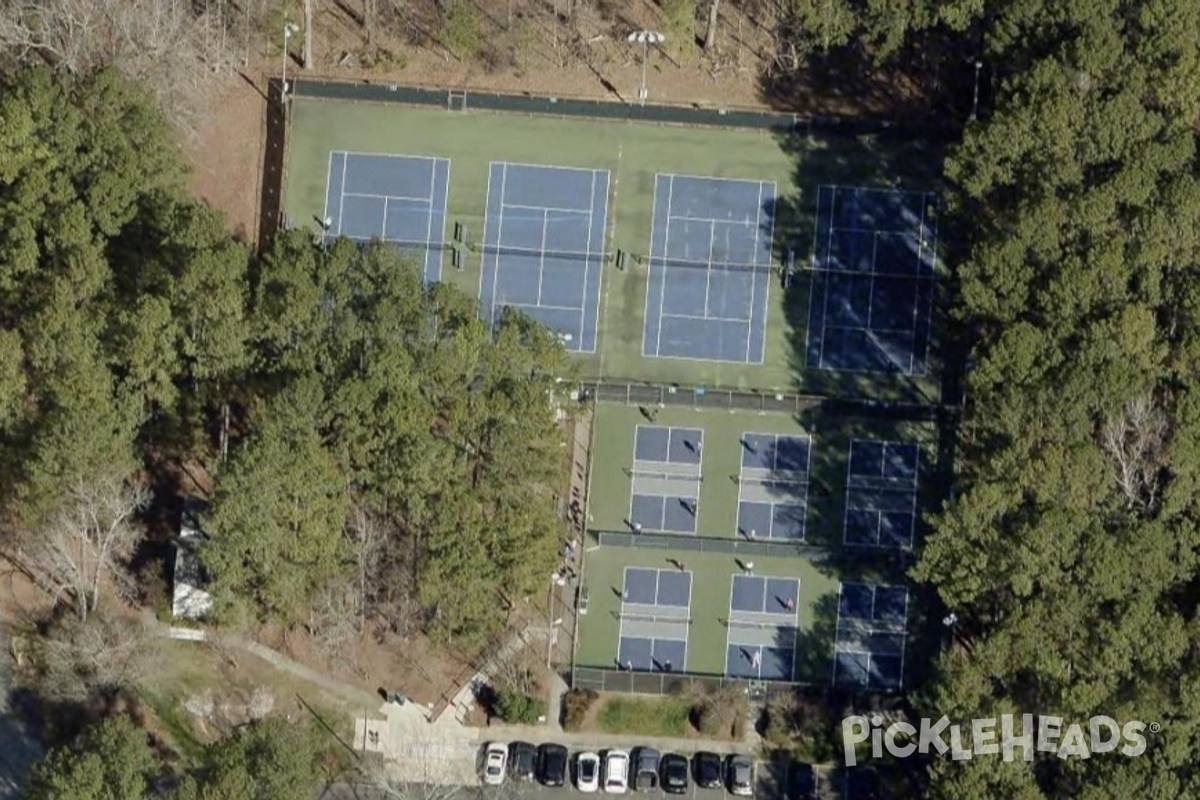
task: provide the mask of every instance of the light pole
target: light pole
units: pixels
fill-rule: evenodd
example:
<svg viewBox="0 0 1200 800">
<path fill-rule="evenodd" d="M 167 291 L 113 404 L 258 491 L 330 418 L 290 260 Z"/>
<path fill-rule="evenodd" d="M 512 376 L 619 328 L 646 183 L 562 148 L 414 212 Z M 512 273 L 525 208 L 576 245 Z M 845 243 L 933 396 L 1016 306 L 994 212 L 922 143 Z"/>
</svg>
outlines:
<svg viewBox="0 0 1200 800">
<path fill-rule="evenodd" d="M 979 89 L 980 73 L 982 66 L 982 62 L 975 60 L 974 65 L 975 72 L 974 77 L 973 104 L 970 120 L 975 120 L 977 116 L 977 110 L 979 98 Z"/>
<path fill-rule="evenodd" d="M 292 35 L 298 32 L 299 28 L 295 23 L 286 22 L 283 28 L 283 40 L 281 90 L 281 105 L 286 105 L 286 97 L 288 89 L 287 78 L 287 66 L 289 53 L 288 42 Z"/>
<path fill-rule="evenodd" d="M 641 43 L 643 51 L 642 62 L 642 77 L 639 98 L 640 102 L 644 107 L 648 95 L 647 84 L 647 72 L 648 50 L 650 44 L 660 45 L 666 38 L 662 33 L 646 30 L 631 32 L 628 37 L 629 43 Z"/>
</svg>

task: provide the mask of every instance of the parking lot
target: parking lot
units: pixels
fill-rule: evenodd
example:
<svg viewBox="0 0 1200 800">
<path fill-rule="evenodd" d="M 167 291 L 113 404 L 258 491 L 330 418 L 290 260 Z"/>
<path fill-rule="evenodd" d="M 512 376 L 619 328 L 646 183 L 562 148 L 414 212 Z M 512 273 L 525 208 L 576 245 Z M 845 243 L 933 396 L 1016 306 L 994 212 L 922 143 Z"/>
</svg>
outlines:
<svg viewBox="0 0 1200 800">
<path fill-rule="evenodd" d="M 535 783 L 518 783 L 510 779 L 501 787 L 483 787 L 479 796 L 485 800 L 512 800 L 516 798 L 535 800 L 578 800 L 585 797 L 614 797 L 600 792 L 588 794 L 577 791 L 573 785 L 556 788 L 545 787 Z M 786 799 L 786 766 L 765 762 L 755 762 L 756 785 L 754 797 L 763 800 L 782 800 Z M 736 796 L 723 789 L 699 789 L 693 781 L 689 781 L 688 791 L 680 795 L 669 794 L 661 791 L 645 792 L 628 791 L 625 796 L 650 800 L 674 798 L 692 798 L 696 800 L 731 800 Z"/>
</svg>

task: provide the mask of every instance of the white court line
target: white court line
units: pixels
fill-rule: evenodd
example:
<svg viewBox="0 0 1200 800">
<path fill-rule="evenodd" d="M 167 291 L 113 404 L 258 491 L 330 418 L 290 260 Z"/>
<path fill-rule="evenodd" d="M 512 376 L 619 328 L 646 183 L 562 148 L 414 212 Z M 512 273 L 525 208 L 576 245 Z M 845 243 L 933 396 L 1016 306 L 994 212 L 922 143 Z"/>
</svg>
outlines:
<svg viewBox="0 0 1200 800">
<path fill-rule="evenodd" d="M 401 159 L 418 161 L 422 160 L 427 161 L 433 161 L 438 159 L 438 156 L 431 156 L 404 154 L 344 150 L 343 150 L 341 151 L 334 151 L 342 153 L 347 156 L 354 156 L 376 158 Z"/>
<path fill-rule="evenodd" d="M 758 283 L 757 274 L 752 280 L 750 304 L 749 323 L 746 340 L 745 361 L 750 364 L 750 347 L 754 329 L 754 315 L 755 297 L 757 293 Z M 759 182 L 756 200 L 755 235 L 753 247 L 754 257 L 757 263 L 759 248 L 758 238 L 761 214 L 763 182 Z M 765 355 L 765 329 L 763 346 Z"/>
<path fill-rule="evenodd" d="M 436 182 L 438 167 L 438 160 L 435 159 L 431 166 L 429 203 L 427 225 L 427 240 L 432 240 L 432 235 L 434 211 L 434 199 L 436 195 Z M 424 273 L 428 273 L 429 249 L 428 247 L 425 254 L 422 279 L 427 277 Z"/>
<path fill-rule="evenodd" d="M 651 301 L 651 286 L 653 282 L 653 275 L 655 255 L 654 250 L 654 231 L 653 227 L 656 222 L 655 216 L 657 209 L 658 186 L 663 177 L 662 173 L 656 173 L 652 203 L 652 224 L 650 254 L 650 259 L 648 267 L 648 276 L 644 309 L 647 323 L 649 317 Z M 644 321 L 643 331 L 642 356 L 646 357 L 652 355 L 647 352 L 648 336 L 648 326 Z M 661 328 L 661 313 L 657 327 Z M 665 290 L 665 275 L 663 289 Z M 669 217 L 667 224 L 669 228 Z"/>
<path fill-rule="evenodd" d="M 503 215 L 505 204 L 504 198 L 506 189 L 507 165 L 501 163 L 501 182 L 496 235 L 497 239 L 496 244 L 497 251 L 503 239 Z M 499 269 L 500 253 L 496 251 L 494 255 L 494 264 L 493 279 L 496 290 L 493 295 L 492 312 L 491 317 L 493 327 L 496 322 L 496 298 L 499 294 Z"/>
<path fill-rule="evenodd" d="M 527 210 L 541 212 L 567 214 L 578 216 L 590 215 L 589 210 L 585 209 L 564 208 L 551 206 L 531 205 L 515 203 L 505 203 L 506 209 Z"/>
<path fill-rule="evenodd" d="M 393 200 L 416 203 L 422 203 L 429 207 L 433 205 L 431 197 L 412 197 L 400 195 L 370 193 L 352 191 L 344 193 L 348 196 L 375 199 Z"/>
<path fill-rule="evenodd" d="M 873 237 L 872 268 L 870 274 L 870 279 L 868 305 L 867 330 L 871 330 L 871 320 L 873 312 L 873 300 L 876 276 L 875 270 L 878 254 L 878 247 L 879 235 L 877 232 Z"/>
<path fill-rule="evenodd" d="M 706 269 L 706 277 L 703 308 L 705 320 L 709 318 L 708 310 L 710 291 L 710 286 L 713 263 L 713 253 L 715 237 L 715 231 L 716 221 L 710 221 L 710 237 L 708 245 L 708 255 Z"/>
<path fill-rule="evenodd" d="M 858 331 L 865 332 L 869 334 L 898 334 L 908 336 L 914 336 L 913 331 L 905 329 L 875 329 L 861 326 L 847 325 L 827 325 L 825 329 L 840 331 Z"/>
<path fill-rule="evenodd" d="M 589 275 L 591 258 L 591 246 L 594 224 L 594 201 L 597 171 L 593 171 L 591 186 L 589 194 L 588 229 L 585 250 L 586 256 L 584 260 L 584 276 L 582 289 L 583 305 L 580 309 L 578 335 L 581 348 L 584 338 L 584 330 L 586 323 L 587 312 L 586 314 Z M 599 313 L 599 309 L 597 304 L 597 316 Z"/>
<path fill-rule="evenodd" d="M 325 222 L 329 217 L 330 194 L 332 189 L 331 182 L 334 151 L 331 151 L 328 159 L 326 189 L 323 206 L 323 211 L 321 220 L 322 238 L 323 242 L 328 234 Z"/>
<path fill-rule="evenodd" d="M 811 258 L 812 273 L 809 278 L 809 285 L 805 349 L 805 367 L 821 369 L 819 357 L 816 365 L 809 364 L 809 338 L 812 334 L 812 322 L 813 296 L 815 292 L 816 276 L 818 262 L 819 242 L 819 231 L 821 216 L 821 207 L 822 187 L 818 186 L 817 190 L 816 207 L 814 214 L 814 234 Z M 824 319 L 822 319 L 820 332 L 823 351 L 824 331 Z"/>
<path fill-rule="evenodd" d="M 761 365 L 765 362 L 767 340 L 766 322 L 769 314 L 769 305 L 771 290 L 771 277 L 769 272 L 761 277 L 765 282 L 765 289 L 761 307 L 763 323 L 763 352 L 754 363 Z M 760 233 L 761 225 L 760 218 L 762 210 L 762 188 L 768 184 L 771 188 L 771 196 L 777 203 L 778 191 L 777 183 L 773 181 L 761 181 L 758 207 L 758 216 L 756 216 L 756 254 L 758 251 L 758 237 Z M 774 237 L 775 215 L 772 214 L 768 233 L 767 246 L 767 260 L 766 265 L 769 270 L 774 250 Z"/>
<path fill-rule="evenodd" d="M 659 356 L 661 349 L 661 337 L 663 324 L 663 312 L 667 288 L 669 244 L 670 222 L 669 224 L 671 206 L 673 199 L 673 185 L 674 175 L 668 176 L 667 213 L 668 222 L 664 233 L 663 252 L 661 269 L 662 273 L 662 282 L 660 295 L 658 328 L 654 355 Z M 653 265 L 653 258 L 651 258 L 651 268 Z"/>
<path fill-rule="evenodd" d="M 481 234 L 483 242 L 487 245 L 488 228 L 491 206 L 490 199 L 492 188 L 492 176 L 496 162 L 491 162 L 489 166 L 487 183 L 485 195 L 485 217 Z M 484 282 L 488 267 L 487 262 L 489 254 L 485 251 L 480 254 L 480 264 L 479 293 L 480 303 L 484 304 Z M 496 275 L 493 275 L 492 293 L 488 303 L 487 313 L 490 327 L 494 322 L 493 318 L 495 297 L 497 292 Z M 497 257 L 494 253 L 493 257 Z"/>
<path fill-rule="evenodd" d="M 700 180 L 718 181 L 747 184 L 752 183 L 759 182 L 754 179 L 746 178 L 734 178 L 683 173 L 670 173 L 669 177 L 675 177 Z"/>
<path fill-rule="evenodd" d="M 839 581 L 838 595 L 837 600 L 837 617 L 835 623 L 835 629 L 833 646 L 832 670 L 831 685 L 837 686 L 837 667 L 838 661 L 837 657 L 839 650 L 838 643 L 840 627 L 841 609 L 841 601 L 843 592 L 844 582 Z"/>
<path fill-rule="evenodd" d="M 831 192 L 829 212 L 831 225 L 827 242 L 826 255 L 827 262 L 831 257 L 832 249 L 833 229 L 832 225 L 833 219 L 833 213 L 836 206 L 836 187 Z M 826 326 L 826 322 L 828 315 L 828 303 L 831 292 L 830 284 L 827 279 L 825 286 L 825 294 L 823 300 L 822 322 L 823 330 Z M 825 369 L 824 352 L 827 337 L 822 334 L 821 344 L 818 362 L 818 368 Z"/>
<path fill-rule="evenodd" d="M 504 162 L 496 162 L 509 166 L 529 168 L 546 171 L 563 171 L 586 172 L 594 171 L 594 169 L 589 167 L 578 167 L 554 164 L 536 164 L 525 162 L 514 162 L 506 161 Z"/>
<path fill-rule="evenodd" d="M 619 622 L 618 633 L 617 654 L 616 658 L 619 669 L 625 667 L 620 661 L 620 646 L 623 639 L 623 626 L 625 615 L 625 607 L 626 603 L 625 598 L 628 584 L 627 581 L 629 566 L 625 566 L 622 573 L 621 600 Z"/>
<path fill-rule="evenodd" d="M 438 159 L 435 163 L 435 171 L 437 164 L 444 162 L 446 166 L 444 191 L 440 210 L 441 218 L 441 229 L 439 233 L 439 240 L 445 240 L 445 228 L 448 216 L 448 199 L 450 187 L 450 172 L 452 165 L 451 159 Z M 441 281 L 441 271 L 444 261 L 442 253 L 431 248 L 426 249 L 426 271 L 428 271 L 428 263 L 432 254 L 437 270 L 436 280 Z M 432 218 L 434 214 L 434 197 L 431 197 L 430 206 L 430 224 L 432 230 Z"/>
<path fill-rule="evenodd" d="M 344 205 L 346 176 L 348 169 L 348 157 L 343 154 L 341 180 L 339 189 L 338 232 L 340 236 L 344 221 Z"/>
<path fill-rule="evenodd" d="M 543 221 L 541 241 L 539 247 L 536 304 L 540 307 L 543 286 L 546 244 L 549 220 L 549 212 L 543 209 L 542 216 Z"/>
<path fill-rule="evenodd" d="M 387 197 L 384 197 L 383 216 L 382 232 L 379 238 L 386 240 L 388 239 L 387 234 L 388 199 Z"/>
</svg>

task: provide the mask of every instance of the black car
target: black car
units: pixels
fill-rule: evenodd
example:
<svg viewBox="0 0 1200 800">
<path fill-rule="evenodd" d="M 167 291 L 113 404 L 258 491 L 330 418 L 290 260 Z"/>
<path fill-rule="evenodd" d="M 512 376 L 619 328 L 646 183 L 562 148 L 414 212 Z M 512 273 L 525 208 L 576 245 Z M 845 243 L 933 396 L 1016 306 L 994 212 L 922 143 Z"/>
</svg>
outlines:
<svg viewBox="0 0 1200 800">
<path fill-rule="evenodd" d="M 671 794 L 681 794 L 686 793 L 688 786 L 688 762 L 685 757 L 677 754 L 667 754 L 662 757 L 660 764 L 661 785 L 664 791 Z"/>
<path fill-rule="evenodd" d="M 694 778 L 697 785 L 703 788 L 712 789 L 718 789 L 723 788 L 722 775 L 722 760 L 717 754 L 710 752 L 698 752 L 693 757 L 692 761 Z"/>
<path fill-rule="evenodd" d="M 510 774 L 515 780 L 530 781 L 535 777 L 535 767 L 537 760 L 537 749 L 532 743 L 518 741 L 510 744 L 509 753 L 509 768 Z"/>
<path fill-rule="evenodd" d="M 632 779 L 634 791 L 645 792 L 655 791 L 658 787 L 658 773 L 661 757 L 658 750 L 648 747 L 640 747 L 635 749 L 633 756 L 634 767 Z"/>
<path fill-rule="evenodd" d="M 537 754 L 537 778 L 543 785 L 555 787 L 562 786 L 565 782 L 569 756 L 567 748 L 559 744 L 548 743 L 540 745 Z"/>
</svg>

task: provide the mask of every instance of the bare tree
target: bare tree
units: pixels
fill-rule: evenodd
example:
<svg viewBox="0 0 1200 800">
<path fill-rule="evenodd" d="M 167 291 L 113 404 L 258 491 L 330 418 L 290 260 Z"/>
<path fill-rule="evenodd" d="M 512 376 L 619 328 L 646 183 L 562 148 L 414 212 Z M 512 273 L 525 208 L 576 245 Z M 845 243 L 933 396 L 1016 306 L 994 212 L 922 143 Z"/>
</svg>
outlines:
<svg viewBox="0 0 1200 800">
<path fill-rule="evenodd" d="M 719 17 L 719 10 L 720 0 L 711 0 L 708 12 L 706 29 L 704 37 L 703 48 L 705 52 L 711 52 L 715 46 Z"/>
<path fill-rule="evenodd" d="M 1116 481 L 1126 500 L 1126 508 L 1144 513 L 1153 511 L 1158 505 L 1166 456 L 1169 427 L 1167 416 L 1151 397 L 1145 396 L 1128 402 L 1120 412 L 1108 421 L 1101 433 L 1101 445 L 1114 464 Z"/>
<path fill-rule="evenodd" d="M 121 690 L 139 685 L 158 671 L 161 660 L 163 639 L 154 628 L 153 621 L 148 619 L 130 619 L 98 614 L 85 622 L 74 617 L 67 616 L 52 626 L 46 635 L 40 638 L 34 657 L 43 693 L 54 699 L 80 701 L 93 696 L 96 692 Z"/>
<path fill-rule="evenodd" d="M 224 0 L 212 11 L 206 2 L 198 12 L 189 0 L 40 0 L 36 4 L 17 0 L 0 0 L 0 47 L 19 60 L 52 62 L 75 73 L 87 73 L 103 66 L 114 66 L 133 79 L 144 81 L 155 90 L 169 119 L 188 131 L 217 83 L 219 74 L 232 63 L 225 28 Z"/>
<path fill-rule="evenodd" d="M 134 519 L 134 515 L 148 505 L 150 493 L 147 487 L 110 476 L 79 482 L 68 492 L 63 505 L 47 524 L 27 539 L 24 554 L 30 567 L 40 574 L 55 600 L 70 603 L 81 622 L 99 605 L 102 586 L 108 581 L 115 582 L 122 594 L 131 595 L 134 587 L 125 563 L 144 534 L 144 530 Z"/>
</svg>

